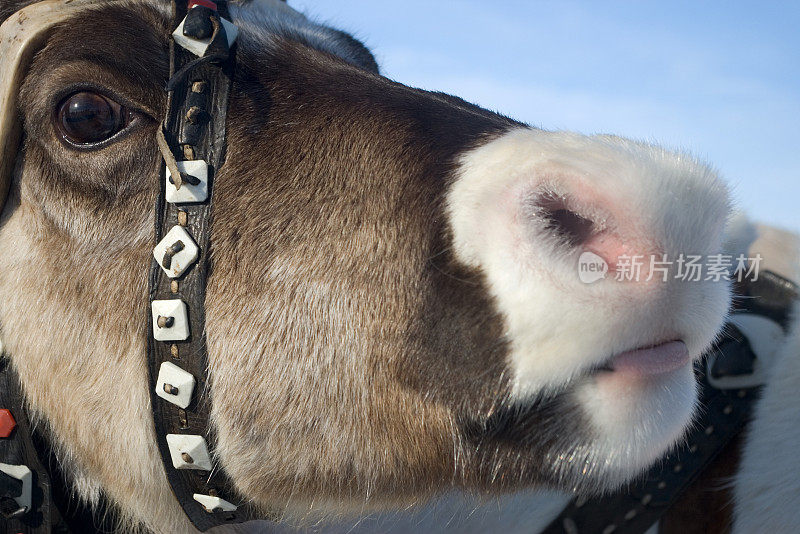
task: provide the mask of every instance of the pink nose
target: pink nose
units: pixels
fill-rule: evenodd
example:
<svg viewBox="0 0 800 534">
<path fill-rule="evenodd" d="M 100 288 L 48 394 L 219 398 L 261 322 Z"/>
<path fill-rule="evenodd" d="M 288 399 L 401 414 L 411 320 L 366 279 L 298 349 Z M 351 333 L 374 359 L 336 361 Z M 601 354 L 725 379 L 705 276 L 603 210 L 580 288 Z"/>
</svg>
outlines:
<svg viewBox="0 0 800 534">
<path fill-rule="evenodd" d="M 647 274 L 650 258 L 656 249 L 631 215 L 625 213 L 606 198 L 589 195 L 585 193 L 569 197 L 555 197 L 546 193 L 535 201 L 536 210 L 548 233 L 556 238 L 566 247 L 589 251 L 601 257 L 608 265 L 610 271 L 615 271 L 620 260 L 629 261 L 635 257 L 642 273 Z"/>
<path fill-rule="evenodd" d="M 616 271 L 620 258 L 633 256 L 630 244 L 626 244 L 620 237 L 610 231 L 603 231 L 588 238 L 583 244 L 583 248 L 596 254 L 602 258 L 608 265 L 610 271 Z"/>
</svg>

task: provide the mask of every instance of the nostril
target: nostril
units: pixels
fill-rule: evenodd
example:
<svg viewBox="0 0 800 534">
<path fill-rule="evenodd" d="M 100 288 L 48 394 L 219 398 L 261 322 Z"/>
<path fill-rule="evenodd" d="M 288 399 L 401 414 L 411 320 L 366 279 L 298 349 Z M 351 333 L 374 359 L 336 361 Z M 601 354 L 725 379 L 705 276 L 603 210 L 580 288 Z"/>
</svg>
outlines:
<svg viewBox="0 0 800 534">
<path fill-rule="evenodd" d="M 592 234 L 593 230 L 593 222 L 567 209 L 557 209 L 545 215 L 547 223 L 546 228 L 555 233 L 565 241 L 569 246 L 574 247 L 582 244 L 586 242 Z"/>
<path fill-rule="evenodd" d="M 570 247 L 575 247 L 587 242 L 595 230 L 593 221 L 568 208 L 563 199 L 548 196 L 540 199 L 538 203 L 537 210 L 544 223 L 546 230 L 553 234 Z"/>
</svg>

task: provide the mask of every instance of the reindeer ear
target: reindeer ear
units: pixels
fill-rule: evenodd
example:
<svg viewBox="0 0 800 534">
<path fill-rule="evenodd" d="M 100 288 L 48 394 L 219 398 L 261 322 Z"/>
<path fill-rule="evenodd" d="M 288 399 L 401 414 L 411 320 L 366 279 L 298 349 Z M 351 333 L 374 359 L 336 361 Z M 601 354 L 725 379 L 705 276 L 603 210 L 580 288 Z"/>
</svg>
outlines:
<svg viewBox="0 0 800 534">
<path fill-rule="evenodd" d="M 59 0 L 45 0 L 33 4 L 13 14 L 0 27 L 0 106 L 0 210 L 5 203 L 22 133 L 22 125 L 18 110 L 18 94 L 34 54 L 43 47 L 53 28 L 73 15 L 93 5 L 92 0 L 77 0 L 70 2 Z"/>
</svg>

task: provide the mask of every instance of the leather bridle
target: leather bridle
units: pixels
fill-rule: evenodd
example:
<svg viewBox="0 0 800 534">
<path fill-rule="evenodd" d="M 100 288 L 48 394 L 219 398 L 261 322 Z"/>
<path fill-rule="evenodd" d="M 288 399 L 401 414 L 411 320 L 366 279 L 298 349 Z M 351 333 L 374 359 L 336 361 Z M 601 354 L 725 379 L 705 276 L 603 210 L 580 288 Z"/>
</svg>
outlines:
<svg viewBox="0 0 800 534">
<path fill-rule="evenodd" d="M 151 332 L 148 342 L 148 361 L 151 379 L 151 399 L 157 440 L 169 482 L 176 497 L 191 521 L 201 531 L 223 524 L 248 520 L 252 514 L 243 509 L 222 469 L 216 466 L 212 446 L 214 441 L 209 421 L 210 401 L 206 375 L 208 363 L 205 323 L 205 291 L 208 268 L 214 179 L 225 159 L 226 115 L 235 62 L 231 48 L 235 42 L 237 29 L 229 22 L 226 1 L 190 0 L 173 2 L 173 38 L 170 43 L 170 75 L 166 118 L 158 135 L 159 147 L 165 162 L 160 182 L 161 190 L 156 204 L 154 260 L 150 274 Z"/>
<path fill-rule="evenodd" d="M 173 0 L 172 9 L 173 32 L 169 47 L 170 61 L 166 117 L 157 134 L 157 143 L 164 160 L 159 180 L 160 187 L 155 209 L 155 246 L 149 279 L 150 325 L 147 347 L 153 416 L 159 451 L 173 492 L 190 521 L 201 531 L 220 525 L 252 520 L 254 512 L 239 499 L 213 453 L 214 435 L 209 419 L 210 401 L 206 375 L 208 365 L 205 320 L 205 292 L 209 263 L 209 250 L 214 180 L 225 160 L 227 107 L 235 64 L 234 48 L 238 30 L 230 21 L 226 0 Z M 4 362 L 0 369 L 0 385 L 6 386 L 0 396 L 17 426 L 7 438 L 0 440 L 0 488 L 3 492 L 2 511 L 13 531 L 49 532 L 53 523 L 42 509 L 51 507 L 49 475 L 37 455 L 13 367 Z M 43 46 L 54 25 L 90 7 L 108 4 L 89 0 L 45 0 L 20 11 L 3 24 L 3 80 L 9 82 L 0 95 L 0 143 L 4 155 L 17 153 L 22 133 L 16 104 L 19 87 L 33 55 Z M 0 159 L 0 208 L 4 204 L 16 156 Z M 35 499 L 34 485 L 42 492 L 42 499 Z"/>
</svg>

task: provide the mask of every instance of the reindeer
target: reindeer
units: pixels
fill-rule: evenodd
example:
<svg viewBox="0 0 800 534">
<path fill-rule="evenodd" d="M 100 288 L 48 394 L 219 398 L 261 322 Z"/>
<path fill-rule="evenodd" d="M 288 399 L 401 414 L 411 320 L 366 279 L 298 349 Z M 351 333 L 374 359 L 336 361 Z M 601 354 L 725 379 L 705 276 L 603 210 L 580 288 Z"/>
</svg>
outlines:
<svg viewBox="0 0 800 534">
<path fill-rule="evenodd" d="M 215 178 L 210 264 L 205 301 L 211 424 L 216 438 L 213 468 L 226 472 L 244 502 L 286 528 L 420 505 L 450 491 L 484 498 L 549 489 L 593 495 L 618 488 L 655 462 L 680 439 L 693 417 L 697 399 L 692 364 L 711 346 L 726 319 L 731 293 L 729 284 L 706 280 L 690 283 L 653 277 L 585 283 L 579 278 L 578 260 L 587 250 L 613 270 L 621 256 L 711 254 L 720 251 L 731 202 L 726 187 L 710 167 L 688 155 L 621 138 L 536 129 L 446 94 L 410 88 L 382 77 L 371 53 L 352 36 L 313 22 L 278 0 L 244 0 L 228 6 L 239 31 L 228 111 L 226 159 Z M 93 506 L 107 499 L 121 529 L 165 533 L 196 532 L 171 492 L 156 444 L 147 371 L 148 280 L 161 155 L 155 139 L 166 108 L 171 11 L 169 2 L 102 0 L 55 26 L 20 79 L 18 114 L 23 139 L 17 152 L 1 156 L 15 165 L 0 225 L 0 336 L 35 423 L 45 436 L 78 500 Z M 7 20 L 31 1 L 3 1 L 0 18 Z"/>
</svg>

